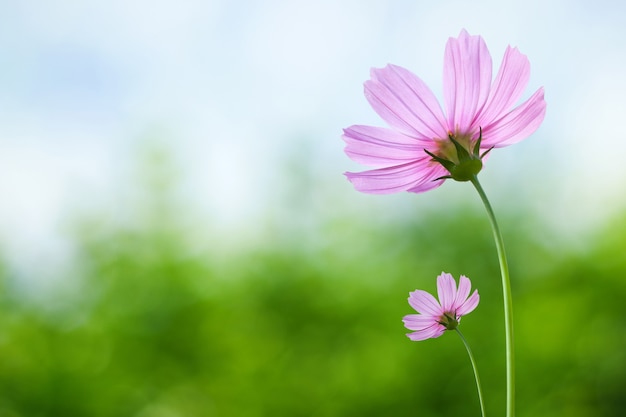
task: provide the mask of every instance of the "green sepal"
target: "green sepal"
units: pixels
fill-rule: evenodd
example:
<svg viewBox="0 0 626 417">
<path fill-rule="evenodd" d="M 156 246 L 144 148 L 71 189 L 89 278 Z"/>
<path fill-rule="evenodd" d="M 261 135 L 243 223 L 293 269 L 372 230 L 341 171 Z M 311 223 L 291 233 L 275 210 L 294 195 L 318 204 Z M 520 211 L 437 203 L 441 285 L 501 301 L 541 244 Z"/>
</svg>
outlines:
<svg viewBox="0 0 626 417">
<path fill-rule="evenodd" d="M 480 148 L 482 140 L 482 128 L 479 128 L 479 137 L 475 143 L 471 151 L 467 149 L 460 143 L 456 139 L 452 134 L 448 135 L 450 142 L 454 145 L 458 162 L 456 163 L 450 160 L 440 157 L 425 149 L 424 150 L 434 161 L 442 165 L 450 174 L 436 178 L 435 181 L 443 179 L 453 179 L 462 182 L 470 181 L 475 178 L 477 174 L 481 171 L 483 166 L 482 159 L 493 147 L 484 152 L 481 156 L 480 152 Z"/>
<path fill-rule="evenodd" d="M 480 159 L 482 160 L 492 149 L 494 149 L 495 146 L 492 146 L 492 147 L 488 149 L 480 155 Z"/>
<path fill-rule="evenodd" d="M 451 173 L 452 178 L 457 181 L 463 182 L 472 180 L 482 169 L 483 164 L 481 160 L 472 158 L 464 161 L 454 167 L 453 171 Z"/>
<path fill-rule="evenodd" d="M 484 156 L 484 154 L 481 156 L 479 155 L 481 142 L 482 142 L 482 129 L 483 128 L 479 127 L 479 137 L 474 147 L 473 152 L 474 157 L 480 159 Z"/>
<path fill-rule="evenodd" d="M 439 163 L 450 172 L 454 169 L 455 165 L 453 162 L 440 157 L 432 153 L 426 149 L 424 149 L 425 153 L 426 153 L 435 161 Z"/>
<path fill-rule="evenodd" d="M 464 161 L 472 158 L 472 157 L 468 151 L 468 150 L 463 147 L 452 135 L 449 135 L 449 140 L 453 143 L 455 147 L 457 152 L 457 156 L 460 163 Z"/>
<path fill-rule="evenodd" d="M 439 321 L 439 324 L 443 325 L 448 330 L 453 330 L 457 328 L 459 324 L 459 319 L 456 318 L 456 315 L 446 312 L 441 317 Z"/>
</svg>

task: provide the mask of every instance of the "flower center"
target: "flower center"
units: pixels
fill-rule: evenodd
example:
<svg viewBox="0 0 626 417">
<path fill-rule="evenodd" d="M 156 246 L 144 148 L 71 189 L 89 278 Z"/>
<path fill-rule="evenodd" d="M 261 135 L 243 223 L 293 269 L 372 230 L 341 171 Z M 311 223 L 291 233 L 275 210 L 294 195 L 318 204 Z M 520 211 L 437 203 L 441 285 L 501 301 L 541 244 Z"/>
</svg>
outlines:
<svg viewBox="0 0 626 417">
<path fill-rule="evenodd" d="M 472 147 L 471 141 L 471 137 L 468 135 L 454 135 L 450 132 L 448 137 L 444 139 L 435 139 L 438 149 L 435 153 L 438 156 L 442 158 L 453 162 L 458 165 L 460 162 L 459 157 L 456 146 L 450 138 L 452 138 L 458 142 L 463 148 L 471 152 Z"/>
<path fill-rule="evenodd" d="M 443 325 L 448 330 L 452 330 L 456 329 L 459 323 L 459 321 L 456 317 L 456 312 L 445 312 L 438 320 L 439 324 Z"/>
<path fill-rule="evenodd" d="M 482 159 L 490 149 L 481 155 L 480 152 L 480 146 L 482 138 L 482 130 L 481 128 L 479 137 L 476 141 L 472 141 L 471 135 L 455 135 L 449 133 L 448 139 L 435 139 L 438 149 L 433 153 L 425 149 L 425 151 L 432 159 L 432 161 L 439 163 L 451 174 L 436 179 L 450 178 L 459 181 L 469 181 L 475 178 L 482 168 Z"/>
</svg>

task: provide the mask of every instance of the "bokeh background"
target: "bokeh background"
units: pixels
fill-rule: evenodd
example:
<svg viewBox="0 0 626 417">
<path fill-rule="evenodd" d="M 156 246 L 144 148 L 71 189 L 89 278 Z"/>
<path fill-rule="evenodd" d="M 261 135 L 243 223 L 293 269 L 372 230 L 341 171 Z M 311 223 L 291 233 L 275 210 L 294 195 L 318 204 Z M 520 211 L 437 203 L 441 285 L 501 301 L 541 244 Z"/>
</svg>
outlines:
<svg viewBox="0 0 626 417">
<path fill-rule="evenodd" d="M 460 340 L 452 333 L 419 344 L 408 341 L 400 319 L 411 312 L 405 298 L 415 288 L 435 291 L 435 277 L 442 271 L 468 275 L 481 293 L 481 305 L 461 325 L 478 361 L 490 416 L 504 414 L 504 350 L 498 264 L 486 216 L 471 186 L 452 182 L 424 195 L 367 196 L 355 192 L 341 173 L 360 169 L 342 153 L 341 129 L 353 124 L 383 125 L 361 93 L 370 68 L 395 63 L 415 71 L 440 98 L 444 43 L 463 28 L 486 39 L 496 67 L 509 43 L 528 55 L 533 69 L 527 95 L 544 85 L 549 111 L 538 133 L 515 146 L 495 151 L 480 176 L 499 217 L 511 263 L 515 308 L 519 416 L 622 416 L 626 407 L 626 324 L 623 306 L 626 291 L 625 138 L 621 122 L 626 114 L 626 6 L 614 1 L 308 1 L 28 0 L 0 3 L 0 416 L 221 416 L 479 416 L 479 409 L 470 365 Z"/>
</svg>

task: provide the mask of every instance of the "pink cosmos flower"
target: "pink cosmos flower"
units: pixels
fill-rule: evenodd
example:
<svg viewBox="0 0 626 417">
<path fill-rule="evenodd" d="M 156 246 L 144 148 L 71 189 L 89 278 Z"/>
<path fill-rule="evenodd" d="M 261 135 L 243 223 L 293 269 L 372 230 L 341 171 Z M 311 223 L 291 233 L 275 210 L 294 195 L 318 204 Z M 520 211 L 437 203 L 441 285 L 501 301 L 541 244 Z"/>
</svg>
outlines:
<svg viewBox="0 0 626 417">
<path fill-rule="evenodd" d="M 371 69 L 371 79 L 364 83 L 365 96 L 373 108 L 389 126 L 388 128 L 357 125 L 344 129 L 345 152 L 354 161 L 377 168 L 372 170 L 357 173 L 349 172 L 345 174 L 359 192 L 382 194 L 404 191 L 423 192 L 440 186 L 447 177 L 465 182 L 480 171 L 484 154 L 491 149 L 511 145 L 527 137 L 535 131 L 543 121 L 546 109 L 543 88 L 538 89 L 531 97 L 517 107 L 512 108 L 520 98 L 529 80 L 531 67 L 526 56 L 510 46 L 506 49 L 499 71 L 492 82 L 492 59 L 484 41 L 480 36 L 471 36 L 463 29 L 458 38 L 449 38 L 445 49 L 443 86 L 445 115 L 433 93 L 420 78 L 404 68 L 390 64 L 381 69 Z M 470 166 L 460 170 L 461 174 L 453 172 L 455 167 L 468 162 Z"/>
<path fill-rule="evenodd" d="M 470 296 L 471 283 L 469 279 L 462 275 L 459 281 L 458 290 L 454 279 L 451 274 L 443 272 L 437 279 L 437 285 L 439 301 L 426 291 L 418 290 L 411 292 L 408 300 L 410 305 L 419 313 L 405 316 L 403 320 L 405 327 L 415 332 L 406 334 L 413 342 L 441 336 L 445 330 L 454 330 L 458 325 L 462 316 L 466 315 L 475 309 L 479 302 L 479 295 L 477 290 Z"/>
</svg>

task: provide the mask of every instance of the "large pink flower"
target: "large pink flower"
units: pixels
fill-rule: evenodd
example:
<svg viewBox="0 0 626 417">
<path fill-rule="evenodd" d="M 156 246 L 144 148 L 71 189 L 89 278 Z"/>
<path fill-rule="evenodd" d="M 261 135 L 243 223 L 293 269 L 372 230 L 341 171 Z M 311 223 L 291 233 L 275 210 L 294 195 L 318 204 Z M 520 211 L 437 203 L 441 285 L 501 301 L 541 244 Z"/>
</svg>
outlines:
<svg viewBox="0 0 626 417">
<path fill-rule="evenodd" d="M 530 66 L 528 59 L 515 48 L 507 47 L 498 74 L 492 82 L 492 59 L 484 41 L 480 36 L 471 36 L 463 29 L 458 38 L 449 38 L 445 49 L 443 86 L 445 114 L 432 92 L 420 78 L 404 68 L 390 64 L 381 69 L 371 69 L 371 79 L 365 82 L 365 95 L 372 107 L 389 126 L 388 128 L 357 125 L 344 129 L 345 152 L 354 161 L 377 168 L 369 171 L 345 174 L 357 190 L 368 193 L 382 194 L 402 191 L 423 192 L 440 186 L 451 174 L 435 157 L 458 164 L 461 157 L 453 140 L 462 146 L 471 155 L 481 156 L 489 149 L 510 145 L 527 137 L 537 129 L 543 120 L 546 108 L 543 88 L 538 89 L 531 97 L 517 107 L 512 108 L 520 98 L 529 80 Z"/>
<path fill-rule="evenodd" d="M 406 334 L 413 342 L 441 336 L 445 330 L 452 330 L 457 327 L 462 316 L 466 315 L 475 309 L 479 302 L 479 295 L 476 289 L 470 297 L 471 283 L 465 275 L 460 277 L 458 289 L 455 281 L 451 274 L 443 272 L 437 279 L 437 285 L 439 301 L 426 291 L 418 290 L 411 292 L 408 300 L 410 305 L 420 314 L 406 315 L 403 319 L 405 327 L 415 332 Z"/>
</svg>

